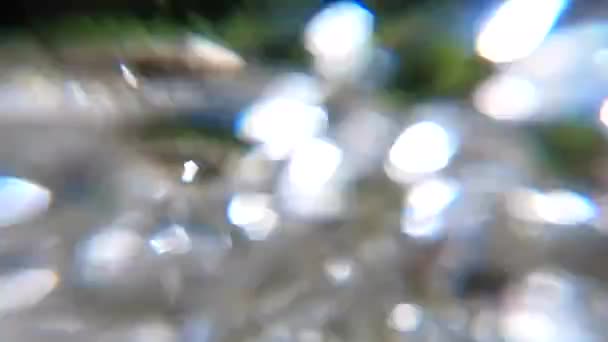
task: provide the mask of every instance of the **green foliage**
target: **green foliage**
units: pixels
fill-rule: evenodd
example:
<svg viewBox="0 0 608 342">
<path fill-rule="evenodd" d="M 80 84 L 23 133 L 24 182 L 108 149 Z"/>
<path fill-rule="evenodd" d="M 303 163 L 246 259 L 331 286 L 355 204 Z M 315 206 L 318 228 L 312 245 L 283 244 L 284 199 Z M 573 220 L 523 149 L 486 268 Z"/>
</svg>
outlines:
<svg viewBox="0 0 608 342">
<path fill-rule="evenodd" d="M 490 73 L 490 67 L 471 52 L 467 50 L 466 45 L 458 38 L 445 32 L 434 17 L 428 17 L 418 14 L 407 14 L 384 21 L 379 30 L 378 36 L 381 43 L 391 49 L 397 52 L 402 61 L 402 65 L 398 71 L 392 86 L 406 91 L 417 97 L 436 96 L 455 96 L 460 97 L 469 94 L 474 85 Z"/>
<path fill-rule="evenodd" d="M 223 38 L 231 44 L 234 48 L 243 53 L 250 54 L 257 52 L 259 47 L 272 36 L 272 32 L 270 29 L 261 18 L 249 15 L 245 13 L 236 13 L 224 22 L 221 24 L 220 31 Z"/>
<path fill-rule="evenodd" d="M 95 17 L 87 16 L 73 16 L 47 21 L 41 21 L 34 23 L 32 29 L 41 36 L 40 38 L 51 44 L 60 44 L 66 42 L 74 43 L 89 42 L 94 42 L 101 43 L 107 41 L 114 41 L 128 37 L 136 37 L 150 34 L 150 28 L 153 27 L 155 31 L 161 32 L 168 26 L 160 22 L 153 22 L 147 25 L 130 16 L 112 15 Z"/>
<path fill-rule="evenodd" d="M 571 120 L 552 124 L 543 125 L 532 130 L 532 132 L 538 141 L 540 149 L 537 157 L 545 163 L 545 168 L 575 182 L 583 182 L 588 184 L 582 184 L 590 187 L 594 176 L 593 173 L 594 164 L 600 156 L 604 155 L 607 148 L 606 139 L 595 126 L 579 121 Z"/>
<path fill-rule="evenodd" d="M 194 13 L 189 13 L 187 20 L 187 27 L 193 32 L 205 35 L 211 39 L 218 41 L 225 40 L 217 32 L 217 30 L 211 22 L 207 19 L 198 14 Z"/>
</svg>

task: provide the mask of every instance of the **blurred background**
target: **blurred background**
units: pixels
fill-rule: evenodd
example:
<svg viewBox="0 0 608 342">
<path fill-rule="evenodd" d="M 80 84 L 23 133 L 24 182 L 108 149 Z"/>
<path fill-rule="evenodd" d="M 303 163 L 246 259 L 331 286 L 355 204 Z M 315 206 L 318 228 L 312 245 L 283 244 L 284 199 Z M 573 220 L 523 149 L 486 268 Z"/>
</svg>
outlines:
<svg viewBox="0 0 608 342">
<path fill-rule="evenodd" d="M 45 49 L 49 56 L 58 57 L 57 50 L 64 45 L 76 45 L 76 50 L 86 50 L 94 46 L 102 50 L 109 45 L 147 35 L 161 40 L 193 32 L 223 43 L 257 65 L 305 66 L 309 57 L 301 43 L 301 28 L 318 10 L 333 1 L 294 0 L 278 3 L 274 1 L 250 0 L 219 2 L 187 0 L 129 1 L 93 1 L 81 2 L 64 0 L 49 2 L 27 0 L 11 4 L 3 9 L 1 25 L 6 49 L 14 50 L 31 42 Z M 380 96 L 391 103 L 402 104 L 429 98 L 467 98 L 477 84 L 495 70 L 493 64 L 475 53 L 475 38 L 483 22 L 502 1 L 498 0 L 425 1 L 370 1 L 360 2 L 376 14 L 376 40 L 385 48 L 392 67 L 389 80 Z M 543 150 L 543 159 L 560 172 L 592 177 L 591 165 L 596 154 L 603 150 L 602 139 L 597 131 L 577 119 L 535 128 Z M 556 28 L 604 17 L 607 10 L 600 1 L 569 1 L 567 9 L 557 18 Z M 596 108 L 576 108 L 567 109 L 573 112 L 570 117 L 594 117 Z"/>
<path fill-rule="evenodd" d="M 608 296 L 608 254 L 608 143 L 608 5 L 599 0 L 381 0 L 375 1 L 251 0 L 227 1 L 175 0 L 21 1 L 5 5 L 0 18 L 0 341 L 221 342 L 225 341 L 272 342 L 462 341 L 473 342 L 599 342 L 607 340 Z"/>
</svg>

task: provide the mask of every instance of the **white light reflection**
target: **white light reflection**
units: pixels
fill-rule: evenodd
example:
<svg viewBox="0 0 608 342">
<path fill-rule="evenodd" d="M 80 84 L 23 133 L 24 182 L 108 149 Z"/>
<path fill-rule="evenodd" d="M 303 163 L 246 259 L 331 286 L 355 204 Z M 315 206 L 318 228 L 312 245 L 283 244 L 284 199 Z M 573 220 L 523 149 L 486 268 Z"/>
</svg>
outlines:
<svg viewBox="0 0 608 342">
<path fill-rule="evenodd" d="M 405 180 L 410 176 L 418 174 L 432 173 L 440 170 L 447 166 L 456 149 L 456 144 L 445 129 L 437 123 L 425 121 L 413 125 L 407 128 L 397 139 L 391 148 L 389 152 L 386 168 L 389 176 L 395 180 Z"/>
<path fill-rule="evenodd" d="M 540 222 L 541 218 L 536 210 L 536 203 L 542 201 L 543 194 L 533 189 L 520 189 L 507 195 L 507 209 L 512 215 L 520 219 L 533 222 Z"/>
<path fill-rule="evenodd" d="M 539 108 L 541 103 L 540 98 L 540 94 L 535 85 L 527 79 L 513 76 L 504 75 L 491 78 L 480 85 L 475 91 L 473 95 L 473 103 L 478 111 L 491 117 L 498 120 L 522 120 L 530 118 Z"/>
<path fill-rule="evenodd" d="M 294 72 L 279 76 L 276 80 L 272 81 L 270 85 L 265 89 L 264 94 L 270 98 L 288 98 L 310 104 L 317 104 L 322 102 L 325 96 L 322 85 L 316 77 L 303 73 Z"/>
<path fill-rule="evenodd" d="M 184 168 L 181 179 L 183 183 L 192 183 L 199 169 L 199 167 L 194 161 L 190 160 L 184 163 Z"/>
<path fill-rule="evenodd" d="M 374 18 L 370 12 L 357 3 L 344 1 L 345 2 L 339 2 L 325 9 L 312 19 L 308 25 L 305 32 L 305 47 L 314 55 L 326 56 L 331 59 L 345 59 L 354 55 L 369 42 L 373 33 Z"/>
<path fill-rule="evenodd" d="M 137 88 L 138 86 L 138 82 L 137 78 L 126 65 L 121 63 L 120 68 L 123 78 L 127 84 L 133 88 Z"/>
<path fill-rule="evenodd" d="M 315 16 L 306 27 L 304 38 L 306 48 L 315 58 L 315 65 L 324 76 L 344 76 L 357 71 L 363 66 L 369 53 L 373 34 L 374 20 L 373 14 L 355 2 L 342 1 L 328 7 Z"/>
<path fill-rule="evenodd" d="M 172 342 L 178 340 L 178 335 L 174 327 L 164 320 L 158 319 L 154 319 L 149 321 L 140 323 L 135 326 L 130 337 L 129 341 L 136 342 Z"/>
<path fill-rule="evenodd" d="M 347 170 L 339 177 L 337 175 L 343 161 L 343 151 L 331 141 L 319 138 L 314 138 L 300 145 L 294 150 L 290 159 L 279 180 L 279 185 L 278 193 L 281 207 L 292 214 L 310 219 L 326 219 L 340 215 L 345 208 L 347 198 L 342 186 L 348 181 Z"/>
<path fill-rule="evenodd" d="M 335 285 L 340 285 L 344 284 L 350 280 L 353 273 L 354 266 L 352 261 L 348 259 L 343 258 L 339 258 L 326 261 L 324 265 L 325 272 L 331 282 Z"/>
<path fill-rule="evenodd" d="M 323 139 L 313 139 L 301 145 L 295 150 L 287 168 L 289 182 L 293 186 L 293 190 L 299 193 L 315 193 L 322 189 L 323 186 L 327 184 L 334 175 L 342 162 L 343 154 L 340 148 L 331 142 Z"/>
<path fill-rule="evenodd" d="M 592 60 L 595 65 L 594 71 L 595 69 L 603 81 L 608 77 L 608 49 L 603 47 L 595 51 L 592 56 Z M 575 43 L 580 43 L 578 39 L 571 38 L 572 41 L 574 41 L 571 45 Z M 570 62 L 573 64 L 575 62 Z"/>
<path fill-rule="evenodd" d="M 49 269 L 25 269 L 13 273 L 0 276 L 0 313 L 6 313 L 12 311 L 25 309 L 33 306 L 37 304 L 49 295 L 59 284 L 59 277 L 57 273 Z"/>
<path fill-rule="evenodd" d="M 412 304 L 404 303 L 400 303 L 394 307 L 389 316 L 387 322 L 388 326 L 397 331 L 402 332 L 411 332 L 417 330 L 421 323 L 422 317 L 422 310 L 417 306 Z"/>
<path fill-rule="evenodd" d="M 543 193 L 533 190 L 525 189 L 515 192 L 509 196 L 508 205 L 509 210 L 515 217 L 533 222 L 554 224 L 559 225 L 577 225 L 591 223 L 596 217 L 598 210 L 595 204 L 589 199 L 580 194 L 564 190 L 559 190 Z"/>
<path fill-rule="evenodd" d="M 157 254 L 184 254 L 189 252 L 192 248 L 192 244 L 191 240 L 183 226 L 174 224 L 166 229 L 156 234 L 150 239 L 149 244 Z"/>
<path fill-rule="evenodd" d="M 585 340 L 578 330 L 580 327 L 577 309 L 571 305 L 578 300 L 577 290 L 575 285 L 566 278 L 566 274 L 557 273 L 551 270 L 538 270 L 530 273 L 521 281 L 510 286 L 505 295 L 499 327 L 502 334 L 506 341 L 521 342 L 576 341 Z"/>
<path fill-rule="evenodd" d="M 440 233 L 442 220 L 441 215 L 444 210 L 457 198 L 459 191 L 458 185 L 454 182 L 442 179 L 431 179 L 414 185 L 406 196 L 405 203 L 404 217 L 402 219 L 402 232 L 410 236 L 417 238 L 433 238 Z"/>
<path fill-rule="evenodd" d="M 603 101 L 599 112 L 599 120 L 606 126 L 608 126 L 608 99 L 607 99 Z"/>
<path fill-rule="evenodd" d="M 278 223 L 278 216 L 272 208 L 271 203 L 272 199 L 269 194 L 257 193 L 245 193 L 243 194 L 235 194 L 230 201 L 227 208 L 227 215 L 230 222 L 235 225 L 243 229 L 245 233 L 250 240 L 265 240 L 273 231 Z"/>
<path fill-rule="evenodd" d="M 52 194 L 50 190 L 42 186 L 23 179 L 11 177 L 0 177 L 0 227 L 4 227 L 24 222 L 37 216 L 48 210 L 52 200 Z"/>
<path fill-rule="evenodd" d="M 328 118 L 327 114 L 323 108 L 318 106 L 309 104 L 289 98 L 279 97 L 265 99 L 256 103 L 243 113 L 238 123 L 237 134 L 242 138 L 249 141 L 261 143 L 265 151 L 272 159 L 279 160 L 285 158 L 296 145 L 310 138 L 321 134 L 326 130 Z"/>
<path fill-rule="evenodd" d="M 84 278 L 90 281 L 104 281 L 121 274 L 130 265 L 132 260 L 137 256 L 144 244 L 144 240 L 135 232 L 131 230 L 122 228 L 111 228 L 94 236 L 85 243 L 82 256 L 83 258 L 83 274 Z"/>
<path fill-rule="evenodd" d="M 544 196 L 538 197 L 534 204 L 536 210 L 540 218 L 549 223 L 561 225 L 574 225 L 588 223 L 595 218 L 597 210 L 593 202 L 587 198 L 579 194 L 568 191 L 560 190 L 547 193 Z"/>
<path fill-rule="evenodd" d="M 82 107 L 86 107 L 90 104 L 90 100 L 89 95 L 84 90 L 79 82 L 75 81 L 67 81 L 66 86 L 70 92 L 73 97 L 74 101 L 77 105 Z"/>
<path fill-rule="evenodd" d="M 413 186 L 408 195 L 407 202 L 412 209 L 412 217 L 417 220 L 426 219 L 434 216 L 440 213 L 456 198 L 458 190 L 456 184 L 446 180 L 438 179 L 433 179 L 419 183 Z"/>
<path fill-rule="evenodd" d="M 551 305 L 555 305 L 559 304 L 559 301 L 569 298 L 573 298 L 575 294 L 574 284 L 568 281 L 565 273 L 560 274 L 554 270 L 548 269 L 541 269 L 532 272 L 527 275 L 522 283 L 519 285 L 527 297 L 523 297 L 526 299 L 537 304 Z"/>
<path fill-rule="evenodd" d="M 568 4 L 568 0 L 508 0 L 498 8 L 494 14 L 483 26 L 477 38 L 476 48 L 479 55 L 495 63 L 511 62 L 528 56 L 541 44 L 549 33 L 562 12 Z"/>
<path fill-rule="evenodd" d="M 192 58 L 191 61 L 194 64 L 198 64 L 215 70 L 234 71 L 242 69 L 246 64 L 243 58 L 233 51 L 215 42 L 209 40 L 197 35 L 190 35 L 186 42 L 186 52 L 188 57 Z"/>
<path fill-rule="evenodd" d="M 501 330 L 504 338 L 510 342 L 548 342 L 563 341 L 559 338 L 560 334 L 555 323 L 547 313 L 522 310 L 509 313 L 505 315 L 501 322 Z"/>
</svg>

